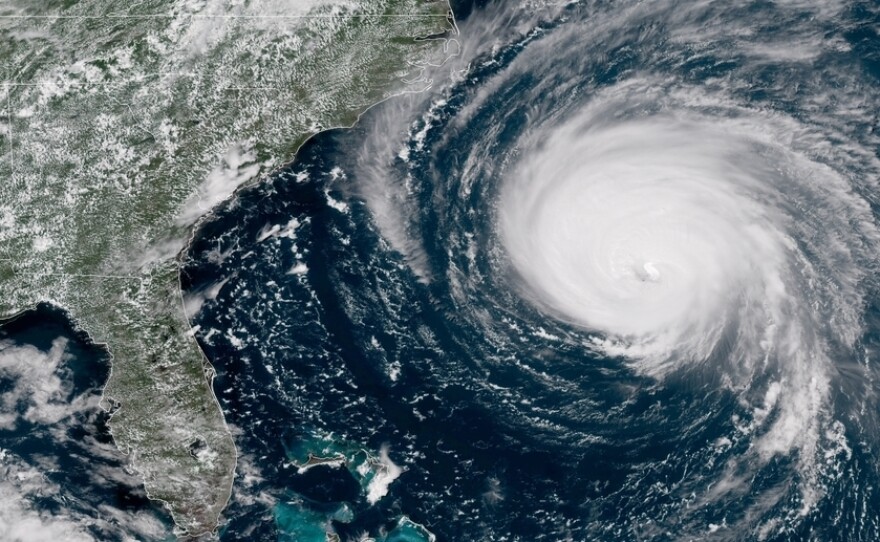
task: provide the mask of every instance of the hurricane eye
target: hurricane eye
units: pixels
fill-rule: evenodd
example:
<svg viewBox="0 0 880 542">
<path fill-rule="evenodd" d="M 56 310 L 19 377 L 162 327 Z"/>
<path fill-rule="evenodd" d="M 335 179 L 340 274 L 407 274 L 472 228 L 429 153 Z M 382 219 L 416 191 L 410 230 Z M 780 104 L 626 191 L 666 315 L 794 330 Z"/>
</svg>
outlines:
<svg viewBox="0 0 880 542">
<path fill-rule="evenodd" d="M 183 278 L 208 273 L 194 295 L 204 347 L 222 369 L 215 386 L 240 444 L 242 462 L 221 540 L 531 541 L 672 542 L 880 541 L 880 364 L 880 186 L 877 0 L 674 1 L 670 0 L 454 0 L 455 20 L 447 19 L 445 0 L 235 0 L 227 12 L 261 3 L 315 5 L 304 24 L 355 40 L 363 46 L 350 55 L 330 45 L 308 58 L 309 70 L 291 72 L 296 81 L 326 85 L 321 110 L 344 104 L 364 111 L 352 127 L 320 132 L 301 146 L 294 161 L 265 183 L 243 191 L 193 241 Z M 287 122 L 312 118 L 297 99 L 263 111 L 248 96 L 280 91 L 284 78 L 227 92 L 225 81 L 268 71 L 267 51 L 251 47 L 250 27 L 289 29 L 288 18 L 239 22 L 199 18 L 200 26 L 221 28 L 241 44 L 191 63 L 213 67 L 225 53 L 243 52 L 255 69 L 224 72 L 216 89 L 185 76 L 174 86 L 208 93 L 180 111 L 186 117 L 211 96 L 239 107 L 256 126 L 276 126 L 273 136 L 285 137 Z M 20 156 L 18 95 L 37 90 L 9 85 L 10 156 Z M 14 52 L 38 45 L 30 65 L 61 41 L 20 35 Z M 393 86 L 375 88 L 367 79 L 344 83 L 352 61 Z M 420 53 L 402 64 L 380 50 L 375 33 L 399 50 L 411 47 Z M 113 280 L 107 285 L 134 296 L 151 285 Z M 439 10 L 435 19 L 395 16 L 401 8 Z M 211 461 L 211 449 L 195 446 L 193 467 Z M 437 20 L 455 25 L 444 35 L 421 31 Z M 91 91 L 93 80 L 64 86 L 64 95 Z M 271 164 L 259 140 L 254 160 Z M 195 142 L 181 136 L 174 140 L 182 151 Z M 355 116 L 337 115 L 331 124 L 354 122 Z"/>
<path fill-rule="evenodd" d="M 645 282 L 658 282 L 660 279 L 660 272 L 657 268 L 653 262 L 645 262 L 637 272 L 640 279 Z"/>
</svg>

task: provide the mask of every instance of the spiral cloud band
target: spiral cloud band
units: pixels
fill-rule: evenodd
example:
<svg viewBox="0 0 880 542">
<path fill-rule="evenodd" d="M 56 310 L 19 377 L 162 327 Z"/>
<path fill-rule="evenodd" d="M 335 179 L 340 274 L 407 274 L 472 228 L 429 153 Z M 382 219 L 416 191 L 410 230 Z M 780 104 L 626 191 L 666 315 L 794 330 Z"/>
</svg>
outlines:
<svg viewBox="0 0 880 542">
<path fill-rule="evenodd" d="M 875 362 L 880 345 L 880 148 L 876 1 L 677 2 L 670 0 L 499 0 L 456 2 L 456 26 L 441 57 L 420 66 L 426 92 L 397 96 L 369 109 L 351 129 L 331 130 L 309 140 L 280 175 L 241 193 L 193 242 L 182 279 L 193 277 L 192 292 L 209 292 L 197 320 L 210 358 L 221 364 L 217 392 L 242 436 L 243 485 L 234 503 L 240 536 L 303 539 L 300 525 L 321 525 L 314 537 L 441 540 L 714 542 L 880 541 L 880 370 Z M 413 521 L 434 535 L 414 534 Z M 396 476 L 377 476 L 383 464 Z M 312 457 L 337 458 L 315 466 Z"/>
<path fill-rule="evenodd" d="M 847 251 L 839 245 L 799 247 L 794 241 L 800 230 L 817 229 L 813 242 L 828 241 L 818 228 L 845 233 L 851 221 L 867 220 L 867 207 L 847 195 L 844 181 L 827 168 L 775 143 L 747 120 L 720 121 L 667 113 L 645 118 L 593 118 L 588 114 L 540 136 L 540 146 L 522 151 L 523 157 L 503 189 L 500 207 L 500 232 L 513 264 L 526 283 L 532 299 L 565 320 L 606 335 L 605 347 L 614 352 L 660 364 L 667 359 L 704 359 L 709 357 L 726 331 L 737 334 L 731 348 L 744 359 L 764 359 L 799 349 L 822 324 L 810 304 L 835 299 L 841 287 L 853 299 L 859 272 Z M 810 248 L 814 258 L 828 258 L 847 269 L 834 284 L 821 281 L 801 250 Z M 801 223 L 809 218 L 790 214 L 808 205 L 823 212 L 827 197 L 818 191 L 838 193 L 822 224 Z M 838 307 L 842 313 L 835 316 L 844 335 L 857 318 L 850 307 Z"/>
<path fill-rule="evenodd" d="M 422 360 L 425 352 L 439 353 L 433 362 L 413 361 L 445 390 L 468 390 L 452 402 L 467 397 L 505 432 L 498 441 L 550 452 L 564 473 L 540 490 L 529 473 L 519 481 L 532 492 L 515 502 L 530 509 L 542 495 L 547 518 L 583 521 L 578 539 L 638 539 L 644 526 L 663 517 L 664 527 L 641 539 L 696 540 L 784 539 L 789 529 L 810 529 L 815 518 L 852 512 L 837 496 L 845 494 L 873 503 L 859 450 L 876 418 L 871 342 L 880 242 L 873 203 L 878 171 L 872 102 L 841 41 L 821 40 L 820 18 L 840 16 L 837 10 L 818 13 L 795 1 L 756 7 L 743 2 L 684 5 L 662 2 L 613 4 L 581 2 L 494 3 L 462 26 L 461 58 L 431 71 L 438 85 L 424 95 L 389 102 L 368 117 L 355 156 L 339 161 L 347 177 L 332 187 L 363 199 L 378 233 L 407 265 L 404 279 L 379 274 L 380 306 L 399 297 L 388 285 L 415 279 L 429 301 L 424 311 L 409 312 L 409 296 L 390 317 L 419 345 L 396 359 Z M 738 22 L 751 15 L 788 21 L 797 51 L 786 46 L 775 26 L 763 45 L 740 39 L 753 29 Z M 814 59 L 842 82 L 832 90 L 805 66 Z M 348 269 L 370 269 L 385 256 L 373 255 Z M 560 512 L 559 503 L 579 503 L 576 513 Z M 570 497 L 554 497 L 573 478 Z"/>
<path fill-rule="evenodd" d="M 682 100 L 674 88 L 648 106 L 641 97 L 651 85 L 631 84 L 602 93 L 574 119 L 534 127 L 519 143 L 516 161 L 502 182 L 498 204 L 498 233 L 525 297 L 549 315 L 580 328 L 590 335 L 587 345 L 603 355 L 620 356 L 647 375 L 661 377 L 680 368 L 709 363 L 733 389 L 746 390 L 743 399 L 754 406 L 752 422 L 742 431 L 757 434 L 748 455 L 730 461 L 728 475 L 717 484 L 713 499 L 744 483 L 733 472 L 765 465 L 774 455 L 799 451 L 803 514 L 819 499 L 820 441 L 828 436 L 828 403 L 834 371 L 832 345 L 849 349 L 860 334 L 865 272 L 873 267 L 877 234 L 868 204 L 854 193 L 848 179 L 808 155 L 818 155 L 804 129 L 792 120 L 772 115 L 759 116 L 704 96 Z M 768 386 L 750 386 L 758 374 L 774 374 Z M 706 103 L 712 103 L 713 117 L 702 112 Z"/>
</svg>

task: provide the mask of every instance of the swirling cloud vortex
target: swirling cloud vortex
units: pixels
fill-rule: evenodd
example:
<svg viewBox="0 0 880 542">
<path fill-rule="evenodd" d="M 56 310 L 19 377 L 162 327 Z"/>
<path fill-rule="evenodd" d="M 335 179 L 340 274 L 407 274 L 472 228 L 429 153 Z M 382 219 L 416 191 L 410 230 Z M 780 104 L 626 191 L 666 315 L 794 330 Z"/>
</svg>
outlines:
<svg viewBox="0 0 880 542">
<path fill-rule="evenodd" d="M 829 335 L 848 343 L 857 335 L 860 305 L 858 249 L 870 234 L 859 229 L 873 229 L 867 206 L 853 194 L 846 180 L 826 165 L 810 160 L 795 140 L 797 129 L 791 122 L 728 111 L 716 118 L 689 109 L 607 115 L 616 106 L 606 103 L 558 126 L 534 131 L 520 147 L 520 157 L 501 190 L 498 227 L 505 249 L 531 300 L 556 317 L 596 333 L 595 343 L 607 353 L 635 359 L 650 373 L 659 374 L 683 360 L 706 360 L 724 346 L 726 358 L 742 365 L 820 356 Z"/>
</svg>

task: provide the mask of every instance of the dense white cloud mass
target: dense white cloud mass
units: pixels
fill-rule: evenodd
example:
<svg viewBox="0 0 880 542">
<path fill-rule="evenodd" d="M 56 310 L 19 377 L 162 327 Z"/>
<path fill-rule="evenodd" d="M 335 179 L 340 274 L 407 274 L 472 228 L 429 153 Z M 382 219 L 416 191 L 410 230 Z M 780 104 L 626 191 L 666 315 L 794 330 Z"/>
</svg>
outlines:
<svg viewBox="0 0 880 542">
<path fill-rule="evenodd" d="M 48 424 L 57 423 L 72 413 L 83 409 L 89 400 L 86 394 L 71 399 L 72 388 L 70 381 L 64 378 L 67 371 L 60 367 L 65 358 L 66 340 L 59 338 L 54 342 L 50 351 L 43 352 L 36 348 L 24 345 L 0 344 L 0 377 L 11 380 L 14 384 L 10 389 L 0 395 L 0 429 L 15 429 L 19 418 L 31 423 Z M 90 406 L 97 407 L 97 403 L 93 398 Z"/>
<path fill-rule="evenodd" d="M 840 429 L 829 429 L 827 415 L 834 368 L 829 342 L 851 346 L 861 332 L 862 281 L 873 264 L 869 248 L 879 240 L 867 203 L 854 194 L 846 178 L 807 156 L 816 154 L 807 128 L 776 114 L 759 116 L 717 98 L 681 89 L 664 89 L 662 96 L 651 92 L 661 86 L 655 81 L 637 81 L 602 92 L 575 119 L 536 128 L 520 142 L 520 157 L 501 188 L 498 227 L 507 254 L 522 282 L 524 295 L 549 314 L 583 328 L 589 338 L 586 345 L 604 355 L 621 357 L 640 371 L 656 378 L 693 364 L 712 363 L 725 374 L 732 389 L 746 389 L 757 375 L 773 372 L 777 375 L 762 397 L 755 398 L 753 421 L 743 432 L 758 434 L 746 459 L 753 469 L 779 454 L 800 453 L 805 511 L 816 501 L 820 441 Z M 740 487 L 742 462 L 734 462 L 715 495 Z M 710 103 L 717 117 L 704 113 Z"/>
<path fill-rule="evenodd" d="M 602 349 L 640 361 L 640 368 L 656 376 L 680 362 L 708 359 L 725 333 L 734 325 L 739 333 L 732 345 L 733 355 L 746 364 L 814 347 L 817 333 L 827 326 L 810 307 L 816 301 L 836 307 L 833 331 L 849 343 L 858 332 L 860 268 L 856 251 L 866 239 L 877 240 L 867 204 L 852 194 L 844 178 L 777 141 L 796 135 L 796 126 L 780 118 L 751 119 L 745 111 L 735 111 L 717 120 L 684 107 L 670 111 L 676 101 L 657 97 L 652 107 L 664 112 L 642 118 L 630 116 L 648 85 L 634 85 L 603 94 L 582 116 L 561 126 L 533 132 L 502 190 L 499 228 L 510 258 L 527 285 L 530 298 L 559 317 L 587 329 L 603 332 Z M 821 230 L 797 213 L 806 208 L 823 219 Z M 816 269 L 834 265 L 838 270 L 832 280 L 820 281 Z M 812 250 L 809 262 L 795 239 L 806 239 Z M 839 241 L 845 235 L 856 240 L 848 246 Z"/>
<path fill-rule="evenodd" d="M 83 530 L 81 524 L 66 514 L 56 514 L 38 511 L 30 502 L 29 498 L 39 495 L 47 495 L 59 492 L 58 486 L 49 483 L 39 471 L 26 465 L 7 451 L 0 449 L 0 511 L 0 540 L 12 542 L 88 542 L 95 540 Z"/>
<path fill-rule="evenodd" d="M 363 194 L 383 235 L 425 282 L 445 282 L 464 311 L 487 299 L 498 303 L 503 317 L 474 308 L 474 324 L 496 341 L 509 327 L 526 335 L 548 337 L 586 353 L 583 364 L 611 358 L 661 386 L 674 376 L 715 378 L 745 412 L 728 418 L 736 430 L 718 446 L 729 451 L 738 437 L 750 445 L 730 452 L 722 474 L 700 498 L 715 503 L 749 493 L 752 479 L 773 469 L 776 461 L 792 461 L 798 474 L 798 518 L 814 509 L 835 469 L 853 454 L 834 399 L 842 387 L 841 368 L 860 360 L 860 339 L 866 334 L 865 313 L 877 277 L 880 236 L 871 207 L 879 172 L 874 98 L 846 57 L 850 44 L 826 31 L 838 24 L 842 5 L 817 6 L 802 2 L 775 2 L 774 15 L 792 24 L 756 38 L 754 25 L 738 24 L 750 8 L 746 3 L 628 2 L 606 9 L 602 3 L 538 3 L 492 5 L 477 19 L 462 23 L 462 57 L 437 73 L 452 73 L 447 87 L 386 109 L 377 119 L 359 157 Z M 502 285 L 537 309 L 535 330 L 516 318 L 522 308 L 492 290 Z M 782 492 L 766 493 L 745 514 L 757 518 L 780 503 Z M 813 77 L 804 66 L 821 60 L 833 87 Z M 456 221 L 437 218 L 446 228 L 436 234 L 433 213 L 461 210 Z M 864 409 L 873 393 L 857 382 L 853 395 Z M 441 235 L 446 255 L 431 257 L 434 237 Z M 439 172 L 421 173 L 427 162 Z M 541 361 L 555 359 L 550 349 Z"/>
<path fill-rule="evenodd" d="M 0 342 L 0 378 L 5 390 L 0 396 L 0 431 L 15 436 L 6 447 L 0 447 L 0 540 L 14 542 L 82 542 L 112 538 L 122 540 L 160 539 L 168 535 L 169 528 L 149 509 L 119 509 L 110 504 L 96 504 L 94 499 L 103 500 L 109 492 L 125 488 L 136 493 L 143 482 L 124 469 L 124 457 L 112 444 L 98 442 L 92 433 L 99 410 L 100 389 L 75 389 L 68 338 L 58 337 L 46 351 L 33 346 L 6 341 Z M 58 474 L 65 469 L 79 469 L 87 465 L 89 472 L 89 487 L 66 487 L 67 477 Z M 71 429 L 82 424 L 90 425 L 85 432 L 72 439 Z M 16 451 L 19 441 L 24 442 L 23 451 Z M 39 450 L 36 454 L 30 450 L 36 446 Z"/>
</svg>

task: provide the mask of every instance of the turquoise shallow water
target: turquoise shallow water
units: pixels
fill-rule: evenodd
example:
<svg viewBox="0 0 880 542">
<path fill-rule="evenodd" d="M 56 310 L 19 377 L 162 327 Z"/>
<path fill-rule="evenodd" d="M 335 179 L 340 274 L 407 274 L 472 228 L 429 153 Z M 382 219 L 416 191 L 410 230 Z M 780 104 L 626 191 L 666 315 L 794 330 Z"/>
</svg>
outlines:
<svg viewBox="0 0 880 542">
<path fill-rule="evenodd" d="M 877 86 L 880 81 L 880 13 L 870 2 L 740 2 L 697 4 L 585 2 L 457 5 L 460 57 L 446 66 L 429 70 L 435 85 L 426 93 L 392 99 L 370 110 L 353 129 L 327 131 L 310 140 L 289 167 L 225 205 L 202 227 L 186 257 L 183 281 L 189 297 L 216 291 L 194 319 L 200 341 L 219 374 L 214 386 L 242 452 L 233 497 L 219 534 L 220 540 L 346 540 L 407 541 L 672 540 L 869 541 L 880 539 L 876 352 L 880 329 L 876 238 L 880 149 Z M 108 370 L 106 357 L 67 328 L 64 316 L 45 308 L 3 328 L 3 355 L 25 353 L 48 370 L 37 375 L 9 362 L 0 371 L 0 394 L 28 388 L 21 382 L 56 382 L 49 404 L 69 409 L 70 415 L 26 418 L 31 399 L 15 403 L 20 420 L 0 436 L 16 473 L 44 473 L 53 491 L 15 485 L 45 522 L 100 517 L 89 532 L 101 539 L 168 540 L 170 523 L 125 471 L 94 402 Z M 595 305 L 553 297 L 561 278 L 574 276 L 569 294 L 616 292 L 596 253 L 626 264 L 623 275 L 648 288 L 684 269 L 685 287 L 629 313 L 601 295 Z M 636 355 L 633 346 L 657 353 L 642 334 L 658 322 L 681 334 L 664 356 Z M 665 230 L 680 217 L 695 217 L 697 227 L 671 240 Z M 517 204 L 533 213 L 513 226 L 501 225 Z M 725 189 L 704 191 L 695 170 Z M 681 181 L 706 198 L 692 206 Z M 649 254 L 633 266 L 622 248 Z M 591 181 L 570 188 L 570 170 Z M 580 198 L 597 184 L 605 190 L 594 200 Z M 569 275 L 549 264 L 581 263 Z M 665 206 L 676 211 L 666 223 L 656 211 Z"/>
<path fill-rule="evenodd" d="M 204 348 L 219 367 L 217 390 L 231 422 L 242 429 L 243 469 L 256 477 L 239 479 L 222 539 L 321 537 L 320 530 L 351 539 L 366 533 L 378 540 L 791 540 L 872 540 L 880 535 L 874 454 L 877 443 L 872 353 L 877 341 L 876 264 L 869 247 L 875 202 L 878 59 L 877 9 L 866 3 L 842 3 L 823 9 L 805 4 L 745 2 L 682 8 L 669 4 L 574 2 L 523 10 L 515 3 L 458 6 L 462 51 L 459 63 L 434 70 L 435 88 L 423 95 L 393 99 L 369 111 L 353 129 L 329 131 L 310 140 L 289 167 L 261 186 L 245 192 L 204 227 L 191 248 L 185 282 L 192 296 L 227 281 L 196 318 Z M 607 163 L 637 168 L 652 160 L 677 175 L 716 161 L 680 150 L 687 145 L 724 156 L 711 174 L 750 181 L 721 194 L 729 200 L 701 219 L 713 234 L 699 253 L 660 237 L 638 248 L 669 247 L 681 266 L 718 257 L 725 265 L 706 265 L 703 276 L 745 273 L 721 302 L 730 306 L 716 335 L 684 332 L 679 353 L 654 361 L 604 347 L 606 334 L 536 302 L 527 286 L 545 279 L 515 273 L 534 263 L 540 245 L 511 271 L 511 244 L 498 229 L 507 183 L 533 157 L 547 155 L 569 120 L 589 118 L 569 139 L 582 140 L 601 128 L 605 136 L 558 162 L 558 172 L 604 145 L 618 146 L 592 169 L 617 174 Z M 770 333 L 760 312 L 779 309 L 808 346 L 765 347 L 754 329 Z M 676 319 L 714 330 L 699 297 L 686 311 L 667 301 Z M 753 268 L 776 273 L 788 289 L 777 303 L 763 281 L 750 279 Z M 340 459 L 331 466 L 300 473 L 309 455 Z M 667 190 L 638 203 L 640 212 L 672 201 Z M 716 224 L 715 214 L 741 228 L 741 240 Z M 396 475 L 379 492 L 376 477 L 393 466 Z M 628 126 L 640 126 L 632 138 L 608 139 Z M 591 239 L 589 230 L 572 236 L 572 250 Z M 651 267 L 653 283 L 668 276 L 668 268 Z M 771 244 L 743 249 L 746 235 Z M 537 220 L 521 234 L 546 234 Z M 387 460 L 358 469 L 385 449 Z M 639 236 L 636 243 L 657 233 L 639 225 Z M 428 530 L 398 525 L 404 517 Z M 615 221 L 606 239 L 627 226 Z M 701 274 L 688 278 L 703 293 Z M 590 281 L 604 278 L 583 267 Z M 570 206 L 548 197 L 564 213 Z"/>
<path fill-rule="evenodd" d="M 366 533 L 378 539 L 499 540 L 870 540 L 880 535 L 876 492 L 874 368 L 868 360 L 876 342 L 876 263 L 870 253 L 872 221 L 839 223 L 829 217 L 874 213 L 877 142 L 875 135 L 877 68 L 876 8 L 862 2 L 836 5 L 736 3 L 679 9 L 663 2 L 651 5 L 576 2 L 522 11 L 515 3 L 460 6 L 462 62 L 435 71 L 432 92 L 388 101 L 372 110 L 352 129 L 324 132 L 306 144 L 295 162 L 265 185 L 246 192 L 204 227 L 191 250 L 186 281 L 191 293 L 228 281 L 196 318 L 206 350 L 219 367 L 218 391 L 233 424 L 244 429 L 239 443 L 260 482 L 238 484 L 223 539 L 288 536 L 316 522 L 345 539 Z M 718 194 L 731 199 L 697 223 L 713 233 L 704 252 L 692 252 L 645 227 L 619 238 L 641 249 L 668 248 L 681 265 L 704 265 L 710 256 L 726 263 L 703 269 L 726 281 L 733 271 L 745 273 L 723 302 L 732 305 L 716 335 L 684 333 L 679 340 L 688 362 L 671 353 L 660 361 L 601 349 L 605 335 L 537 302 L 521 281 L 542 284 L 543 276 L 515 276 L 543 248 L 540 244 L 511 270 L 511 246 L 498 227 L 508 181 L 529 160 L 570 144 L 559 136 L 566 122 L 585 116 L 591 120 L 570 135 L 572 142 L 606 132 L 576 154 L 558 158 L 558 172 L 604 145 L 619 146 L 593 165 L 613 176 L 608 160 L 637 169 L 652 159 L 676 176 L 714 161 L 681 150 L 686 144 L 723 157 L 711 174 L 750 182 Z M 779 309 L 812 346 L 766 347 L 754 330 L 766 324 L 755 314 Z M 380 448 L 399 471 L 378 500 L 369 498 L 376 471 L 358 472 L 359 457 L 378 457 Z M 716 224 L 713 212 L 768 245 L 746 246 Z M 789 292 L 777 301 L 752 269 L 778 273 Z M 249 499 L 254 492 L 297 502 L 280 515 Z M 338 465 L 303 475 L 298 468 L 310 453 L 323 458 L 342 457 Z M 667 300 L 678 324 L 705 309 L 701 296 L 680 312 L 673 296 Z M 672 189 L 638 201 L 640 212 L 671 201 Z M 428 533 L 397 526 L 403 516 L 426 527 Z M 641 126 L 630 139 L 607 139 L 629 126 Z M 551 235 L 538 221 L 515 231 Z M 825 175 L 849 187 L 838 191 L 823 181 Z M 655 284 L 670 270 L 651 266 Z M 692 275 L 694 291 L 704 287 L 699 274 Z M 834 81 L 847 81 L 848 91 L 837 92 Z M 709 318 L 691 324 L 714 330 Z M 605 280 L 585 266 L 588 280 Z M 570 247 L 590 239 L 589 228 Z M 855 298 L 858 310 L 839 309 Z M 351 512 L 333 518 L 341 503 Z M 567 202 L 547 199 L 567 213 Z M 776 249 L 778 232 L 788 248 Z"/>
</svg>

